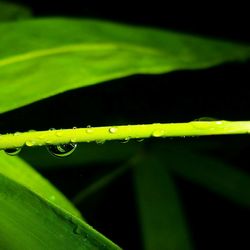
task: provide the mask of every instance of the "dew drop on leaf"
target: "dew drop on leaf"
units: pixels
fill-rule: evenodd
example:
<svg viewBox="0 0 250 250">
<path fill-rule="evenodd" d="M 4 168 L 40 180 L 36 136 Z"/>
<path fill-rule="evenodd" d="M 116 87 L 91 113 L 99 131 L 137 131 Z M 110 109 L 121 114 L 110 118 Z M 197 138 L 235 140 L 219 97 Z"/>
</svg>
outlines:
<svg viewBox="0 0 250 250">
<path fill-rule="evenodd" d="M 109 127 L 109 132 L 112 134 L 116 133 L 117 129 L 118 128 L 112 127 L 110 129 Z"/>
<path fill-rule="evenodd" d="M 96 140 L 96 143 L 99 144 L 104 144 L 105 142 L 105 140 L 101 139 L 100 140 Z"/>
<path fill-rule="evenodd" d="M 26 144 L 25 142 L 26 146 L 30 147 L 34 145 L 34 142 L 30 141 L 26 141 Z"/>
<path fill-rule="evenodd" d="M 76 225 L 73 230 L 73 233 L 78 234 L 80 235 L 82 232 L 81 227 L 78 225 Z"/>
<path fill-rule="evenodd" d="M 49 152 L 53 155 L 57 157 L 64 157 L 68 156 L 73 153 L 74 150 L 76 149 L 77 145 L 76 143 L 67 143 L 69 144 L 52 145 L 48 145 L 47 148 Z"/>
<path fill-rule="evenodd" d="M 125 140 L 120 143 L 128 143 L 131 138 L 132 137 L 127 137 L 124 139 Z"/>
<path fill-rule="evenodd" d="M 20 147 L 16 147 L 18 148 L 11 148 L 3 150 L 6 151 L 4 152 L 11 156 L 14 156 L 18 154 L 18 152 L 19 154 L 22 148 Z"/>
<path fill-rule="evenodd" d="M 155 137 L 160 137 L 164 135 L 164 130 L 155 130 L 154 132 L 153 130 L 152 136 Z"/>
<path fill-rule="evenodd" d="M 201 117 L 194 120 L 195 121 L 217 121 L 218 119 L 211 117 Z"/>
</svg>

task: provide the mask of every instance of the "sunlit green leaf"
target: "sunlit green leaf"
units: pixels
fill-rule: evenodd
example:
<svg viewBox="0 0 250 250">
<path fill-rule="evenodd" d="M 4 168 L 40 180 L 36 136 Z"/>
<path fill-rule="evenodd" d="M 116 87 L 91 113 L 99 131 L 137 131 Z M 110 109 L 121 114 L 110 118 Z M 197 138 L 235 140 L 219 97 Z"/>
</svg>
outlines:
<svg viewBox="0 0 250 250">
<path fill-rule="evenodd" d="M 61 250 L 77 249 L 82 250 L 107 249 L 121 249 L 115 245 L 88 225 L 79 219 L 64 211 L 43 199 L 23 186 L 5 176 L 0 173 L 0 249 L 7 250 L 33 249 L 40 250 L 46 249 Z"/>
<path fill-rule="evenodd" d="M 221 63 L 247 59 L 250 55 L 250 47 L 236 44 L 167 31 L 135 27 L 102 21 L 59 18 L 48 18 L 0 24 L 0 75 L 0 93 L 1 97 L 0 108 L 0 113 L 8 111 L 65 91 L 135 74 L 156 74 L 185 69 L 197 69 L 210 67 Z"/>
<path fill-rule="evenodd" d="M 188 250 L 192 249 L 191 246 L 187 228 L 179 199 L 172 179 L 164 165 L 157 158 L 153 157 L 146 157 L 135 164 L 134 169 L 135 188 L 136 192 L 139 211 L 139 216 L 141 224 L 141 228 L 144 244 L 144 249 L 149 250 L 161 249 L 178 250 Z"/>
<path fill-rule="evenodd" d="M 1 174 L 26 187 L 33 192 L 52 203 L 53 203 L 61 208 L 66 210 L 70 213 L 78 217 L 82 217 L 79 212 L 71 203 L 66 197 L 44 178 L 37 172 L 30 167 L 27 163 L 16 156 L 7 156 L 4 152 L 0 152 L 0 174 Z M 1 182 L 0 187 L 1 189 Z"/>
<path fill-rule="evenodd" d="M 0 1 L 0 21 L 18 20 L 27 18 L 31 16 L 31 12 L 28 8 L 21 5 L 8 2 Z"/>
</svg>

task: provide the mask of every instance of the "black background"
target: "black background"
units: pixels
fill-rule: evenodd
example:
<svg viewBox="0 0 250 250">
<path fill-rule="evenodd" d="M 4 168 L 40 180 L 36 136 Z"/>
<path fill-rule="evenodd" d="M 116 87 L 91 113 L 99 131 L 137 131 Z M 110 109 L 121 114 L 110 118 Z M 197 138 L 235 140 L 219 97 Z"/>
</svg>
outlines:
<svg viewBox="0 0 250 250">
<path fill-rule="evenodd" d="M 91 125 L 98 126 L 114 123 L 122 124 L 127 123 L 176 122 L 184 122 L 204 116 L 209 116 L 229 120 L 249 120 L 249 63 L 244 64 L 232 63 L 205 70 L 175 72 L 158 76 L 134 76 L 119 80 L 111 81 L 105 84 L 69 92 L 28 106 L 2 115 L 1 124 L 2 131 L 11 132 L 18 130 L 23 131 L 31 129 L 42 129 Z M 54 1 L 40 1 L 22 0 L 16 1 L 27 5 L 31 7 L 35 16 L 56 16 L 87 17 L 111 20 L 131 24 L 163 28 L 212 37 L 233 40 L 245 43 L 250 42 L 249 29 L 249 16 L 247 6 L 239 2 L 223 4 L 202 1 L 198 4 L 185 3 L 179 2 L 153 1 L 141 3 L 137 2 L 119 1 L 112 3 L 97 1 L 80 1 L 72 0 L 68 2 Z M 225 249 L 229 247 L 237 249 L 246 249 L 250 248 L 248 236 L 249 231 L 246 227 L 250 224 L 249 210 L 238 206 L 198 186 L 176 177 L 175 179 L 182 198 L 190 226 L 196 249 Z M 137 249 L 141 247 L 138 225 L 130 174 L 128 173 L 117 181 L 103 193 L 109 197 L 104 199 L 101 195 L 91 200 L 89 208 L 81 207 L 82 211 L 96 228 L 126 249 Z M 98 170 L 93 165 L 93 170 L 88 173 L 84 172 L 80 173 L 78 168 L 53 173 L 44 171 L 44 174 L 55 183 L 70 197 L 73 192 L 66 187 L 82 180 L 82 175 L 94 176 Z M 221 158 L 229 159 L 236 167 L 246 169 L 249 165 L 248 155 L 249 141 L 245 137 L 239 149 L 234 136 L 225 141 L 236 145 L 227 151 L 223 150 L 216 152 Z M 84 110 L 80 109 L 87 106 L 92 108 Z M 217 140 L 224 141 L 225 137 L 221 137 Z M 229 157 L 233 150 L 235 155 Z M 125 226 L 121 229 L 120 224 Z"/>
</svg>

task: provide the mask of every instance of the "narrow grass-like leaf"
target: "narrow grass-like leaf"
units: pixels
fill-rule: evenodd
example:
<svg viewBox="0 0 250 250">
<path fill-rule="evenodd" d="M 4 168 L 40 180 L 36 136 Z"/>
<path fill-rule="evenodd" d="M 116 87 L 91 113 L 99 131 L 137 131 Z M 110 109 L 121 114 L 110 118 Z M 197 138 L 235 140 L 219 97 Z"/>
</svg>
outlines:
<svg viewBox="0 0 250 250">
<path fill-rule="evenodd" d="M 59 250 L 67 250 L 71 249 L 78 250 L 121 249 L 81 220 L 64 211 L 43 199 L 23 186 L 0 174 L 0 249 L 7 250 L 32 249 L 41 250 L 47 249 Z"/>
<path fill-rule="evenodd" d="M 149 156 L 137 162 L 133 168 L 134 172 L 135 188 L 137 196 L 139 215 L 141 222 L 141 227 L 144 244 L 144 249 L 149 250 L 161 249 L 172 250 L 188 250 L 192 249 L 183 213 L 182 212 L 180 201 L 172 179 L 164 165 L 156 158 L 152 156 Z"/>
<path fill-rule="evenodd" d="M 0 174 L 1 174 L 24 186 L 33 192 L 37 194 L 43 198 L 53 203 L 62 209 L 64 209 L 73 215 L 81 218 L 80 212 L 76 209 L 70 201 L 58 190 L 37 172 L 29 165 L 27 163 L 16 156 L 7 156 L 4 152 L 0 152 Z M 1 189 L 1 182 L 0 187 Z"/>
<path fill-rule="evenodd" d="M 31 12 L 28 8 L 23 6 L 19 4 L 9 3 L 11 2 L 0 1 L 0 21 L 5 21 L 25 19 L 31 17 Z"/>
<path fill-rule="evenodd" d="M 156 74 L 169 72 L 174 70 L 207 68 L 221 63 L 247 59 L 250 55 L 250 47 L 236 44 L 167 31 L 134 27 L 102 21 L 59 18 L 49 18 L 45 19 L 37 19 L 19 22 L 5 23 L 0 24 L 0 72 L 0 93 L 1 97 L 0 108 L 0 113 L 8 111 L 65 91 L 135 74 Z"/>
<path fill-rule="evenodd" d="M 81 203 L 87 198 L 94 194 L 103 188 L 107 186 L 113 181 L 124 173 L 130 166 L 127 164 L 123 164 L 125 165 L 120 166 L 108 173 L 102 176 L 97 180 L 96 180 L 91 184 L 87 187 L 83 189 L 78 193 L 75 196 L 72 200 L 73 203 L 77 205 Z"/>
<path fill-rule="evenodd" d="M 250 178 L 249 174 L 238 169 L 218 159 L 211 157 L 206 156 L 194 151 L 190 150 L 186 147 L 179 145 L 174 145 L 163 145 L 160 147 L 155 148 L 155 153 L 161 160 L 165 165 L 170 170 L 179 175 L 191 181 L 201 185 L 214 192 L 223 196 L 232 201 L 244 206 L 250 206 L 250 198 L 249 194 L 250 186 Z"/>
</svg>

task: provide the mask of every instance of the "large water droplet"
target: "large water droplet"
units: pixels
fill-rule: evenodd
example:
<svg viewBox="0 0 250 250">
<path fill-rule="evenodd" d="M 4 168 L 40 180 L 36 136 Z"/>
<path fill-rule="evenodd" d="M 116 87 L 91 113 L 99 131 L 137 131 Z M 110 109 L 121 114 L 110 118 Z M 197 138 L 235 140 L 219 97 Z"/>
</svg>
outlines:
<svg viewBox="0 0 250 250">
<path fill-rule="evenodd" d="M 11 148 L 3 150 L 6 151 L 4 152 L 11 156 L 14 156 L 18 154 L 18 152 L 19 154 L 22 148 L 20 147 L 16 147 L 18 148 Z"/>
<path fill-rule="evenodd" d="M 34 146 L 35 143 L 32 141 L 27 141 L 25 142 L 26 146 L 30 147 L 33 146 Z"/>
<path fill-rule="evenodd" d="M 113 134 L 116 133 L 117 129 L 118 128 L 112 127 L 110 129 L 109 127 L 109 132 Z"/>
<path fill-rule="evenodd" d="M 164 134 L 164 130 L 155 130 L 154 132 L 153 130 L 152 136 L 155 137 L 162 137 Z"/>
<path fill-rule="evenodd" d="M 57 157 L 64 157 L 68 156 L 73 153 L 74 150 L 76 149 L 77 145 L 76 143 L 67 143 L 69 144 L 52 145 L 48 145 L 47 148 L 49 152 L 53 155 Z"/>
</svg>

